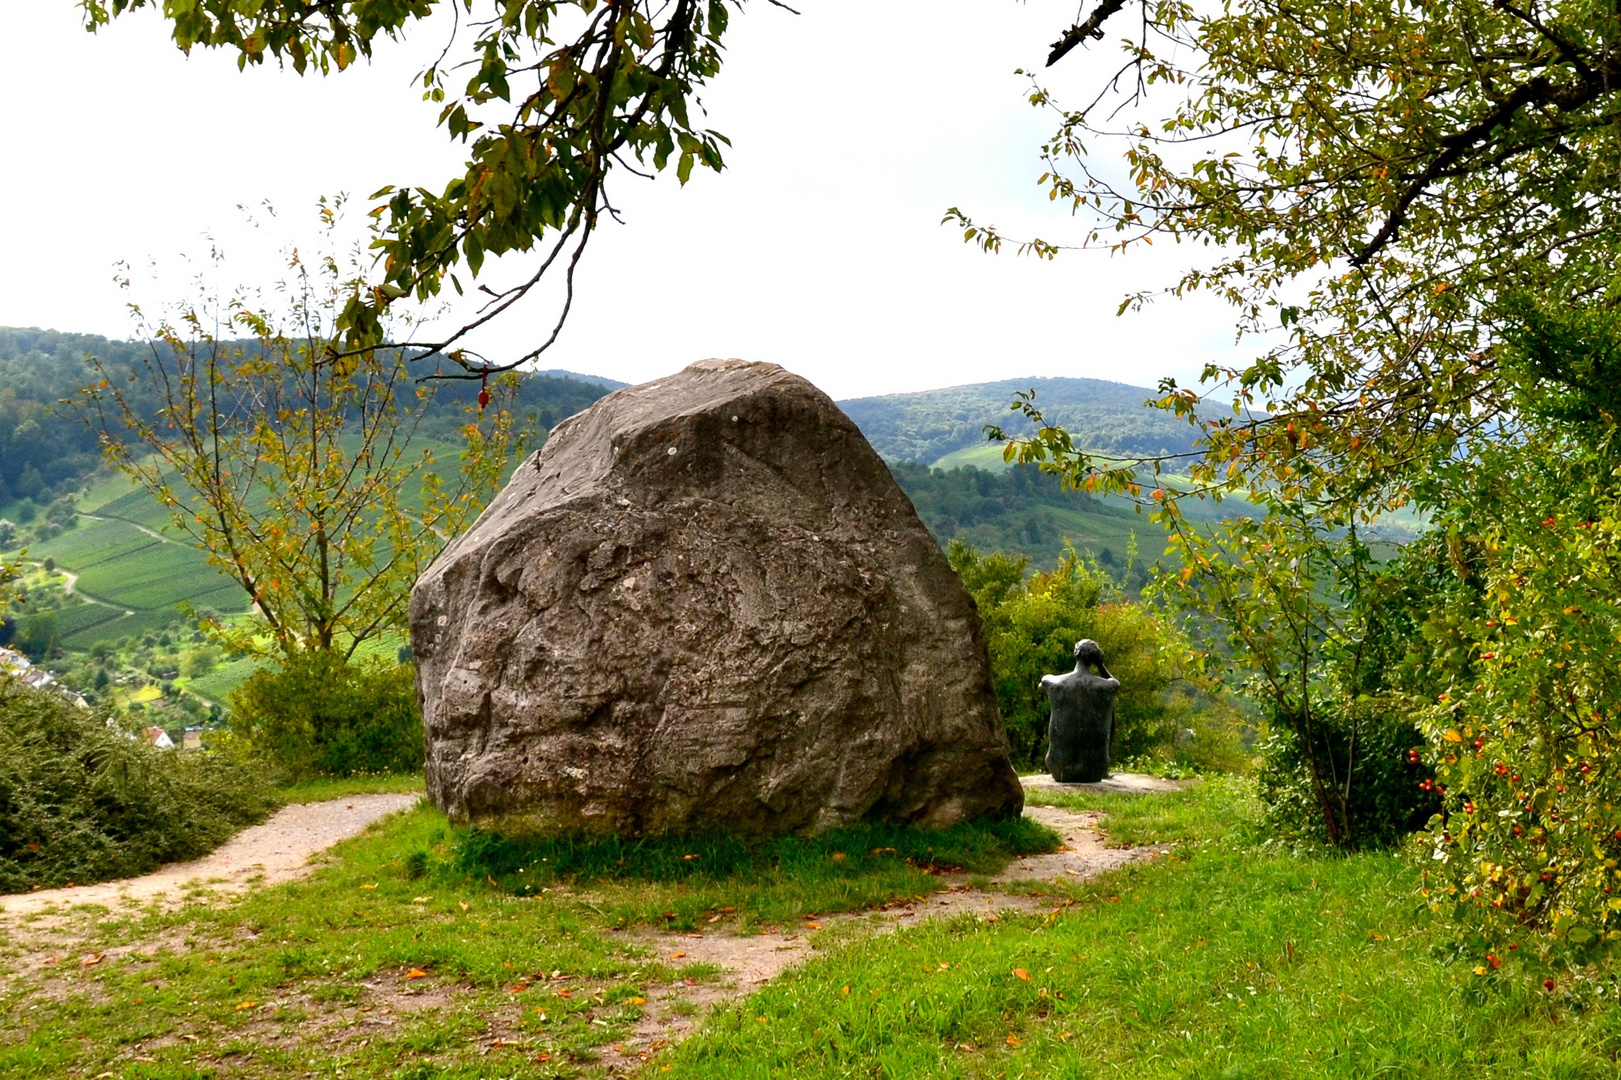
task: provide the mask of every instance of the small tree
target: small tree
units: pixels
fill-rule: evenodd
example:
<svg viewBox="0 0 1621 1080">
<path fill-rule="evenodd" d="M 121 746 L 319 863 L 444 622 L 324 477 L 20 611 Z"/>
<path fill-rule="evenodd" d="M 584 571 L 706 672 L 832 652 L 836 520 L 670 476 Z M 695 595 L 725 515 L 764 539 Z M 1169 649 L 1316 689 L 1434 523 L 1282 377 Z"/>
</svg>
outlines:
<svg viewBox="0 0 1621 1080">
<path fill-rule="evenodd" d="M 100 380 L 86 392 L 85 411 L 100 431 L 107 457 L 170 510 L 172 523 L 208 553 L 209 561 L 242 586 L 263 622 L 206 620 L 206 628 L 230 650 L 251 655 L 335 652 L 347 659 L 366 640 L 404 626 L 409 585 L 444 544 L 466 527 L 498 484 L 517 440 L 510 414 L 496 405 L 468 418 L 455 466 L 442 473 L 433 448 L 412 440 L 438 384 L 415 381 L 400 350 L 382 348 L 343 353 L 333 336 L 339 313 L 355 294 L 369 289 L 357 252 L 342 266 L 332 254 L 311 263 L 293 251 L 281 310 L 255 305 L 242 297 L 181 307 L 172 317 L 149 322 L 133 304 L 149 349 L 141 365 L 122 375 L 97 362 Z M 137 409 L 128 385 L 139 378 L 158 399 L 156 413 Z M 337 208 L 322 204 L 327 239 L 337 229 Z"/>
<path fill-rule="evenodd" d="M 1191 527 L 1179 511 L 1176 494 L 1161 490 L 1159 518 L 1170 527 L 1172 545 L 1183 556 L 1180 572 L 1161 576 L 1153 591 L 1198 617 L 1192 623 L 1213 629 L 1225 639 L 1205 654 L 1210 663 L 1234 663 L 1248 674 L 1244 693 L 1261 707 L 1274 729 L 1261 782 L 1276 824 L 1315 836 L 1344 851 L 1387 844 L 1424 823 L 1416 790 L 1417 749 L 1424 741 L 1415 727 L 1401 720 L 1413 707 L 1387 680 L 1396 643 L 1388 606 L 1376 603 L 1388 583 L 1355 526 L 1332 507 L 1253 493 L 1269 510 L 1264 517 L 1234 516 L 1212 527 Z"/>
</svg>

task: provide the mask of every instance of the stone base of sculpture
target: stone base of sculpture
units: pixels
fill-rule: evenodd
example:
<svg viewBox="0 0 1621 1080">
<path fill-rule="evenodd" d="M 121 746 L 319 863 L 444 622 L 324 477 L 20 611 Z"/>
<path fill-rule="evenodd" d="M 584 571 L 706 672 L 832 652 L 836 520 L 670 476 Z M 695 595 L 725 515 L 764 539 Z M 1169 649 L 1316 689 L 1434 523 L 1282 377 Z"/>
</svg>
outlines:
<svg viewBox="0 0 1621 1080">
<path fill-rule="evenodd" d="M 1121 684 L 1106 670 L 1101 649 L 1094 640 L 1086 639 L 1077 643 L 1074 652 L 1077 666 L 1068 674 L 1043 676 L 1042 685 L 1050 703 L 1049 746 L 1045 761 L 1046 768 L 1055 780 L 1061 783 L 1094 783 L 1109 777 L 1109 758 L 1114 716 L 1114 701 Z"/>
</svg>

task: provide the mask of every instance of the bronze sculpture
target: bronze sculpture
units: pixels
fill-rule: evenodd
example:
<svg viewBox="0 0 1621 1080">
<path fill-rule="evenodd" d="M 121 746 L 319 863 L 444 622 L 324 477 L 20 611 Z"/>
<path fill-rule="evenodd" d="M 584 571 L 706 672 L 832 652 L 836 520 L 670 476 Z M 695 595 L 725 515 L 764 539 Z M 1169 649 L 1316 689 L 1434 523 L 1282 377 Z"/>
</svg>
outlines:
<svg viewBox="0 0 1621 1080">
<path fill-rule="evenodd" d="M 1109 777 L 1109 756 L 1114 716 L 1114 701 L 1121 684 L 1107 670 L 1100 647 L 1091 638 L 1078 641 L 1074 649 L 1075 669 L 1065 675 L 1044 675 L 1041 682 L 1050 702 L 1049 743 L 1045 764 L 1053 779 L 1061 783 L 1094 783 Z"/>
</svg>

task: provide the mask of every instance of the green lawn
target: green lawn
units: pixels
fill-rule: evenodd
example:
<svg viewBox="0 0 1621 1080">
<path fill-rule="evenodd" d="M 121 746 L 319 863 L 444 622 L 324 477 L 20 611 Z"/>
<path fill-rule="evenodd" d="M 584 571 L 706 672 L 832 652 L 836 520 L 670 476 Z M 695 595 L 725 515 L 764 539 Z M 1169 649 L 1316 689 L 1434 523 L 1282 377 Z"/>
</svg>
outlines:
<svg viewBox="0 0 1621 1080">
<path fill-rule="evenodd" d="M 1494 971 L 1415 904 L 1419 866 L 1399 854 L 1325 858 L 1269 855 L 1250 845 L 1254 805 L 1243 785 L 1221 781 L 1176 794 L 1090 798 L 1113 838 L 1153 839 L 1174 853 L 1074 886 L 1040 886 L 1051 898 L 1074 901 L 1053 915 L 930 923 L 877 940 L 846 926 L 817 932 L 818 956 L 705 1021 L 693 1037 L 642 1065 L 610 1048 L 630 1038 L 647 997 L 685 977 L 700 987 L 718 980 L 714 969 L 680 966 L 680 937 L 660 949 L 615 928 L 629 915 L 657 921 L 690 898 L 715 907 L 698 925 L 711 934 L 735 931 L 742 909 L 797 887 L 796 912 L 826 911 L 929 888 L 926 871 L 895 860 L 914 877 L 885 881 L 897 866 L 833 859 L 813 842 L 757 857 L 743 852 L 716 870 L 674 870 L 671 844 L 619 852 L 620 863 L 594 848 L 527 898 L 491 883 L 536 865 L 521 859 L 498 866 L 428 808 L 411 812 L 336 850 L 337 858 L 304 884 L 264 890 L 236 903 L 163 915 L 132 910 L 107 914 L 65 960 L 20 974 L 27 928 L 0 939 L 0 1016 L 0 1076 L 173 1080 L 207 1077 L 552 1078 L 623 1073 L 693 1078 L 906 1077 L 1225 1077 L 1606 1078 L 1617 1076 L 1621 1014 L 1590 980 L 1578 987 L 1511 952 Z"/>
</svg>

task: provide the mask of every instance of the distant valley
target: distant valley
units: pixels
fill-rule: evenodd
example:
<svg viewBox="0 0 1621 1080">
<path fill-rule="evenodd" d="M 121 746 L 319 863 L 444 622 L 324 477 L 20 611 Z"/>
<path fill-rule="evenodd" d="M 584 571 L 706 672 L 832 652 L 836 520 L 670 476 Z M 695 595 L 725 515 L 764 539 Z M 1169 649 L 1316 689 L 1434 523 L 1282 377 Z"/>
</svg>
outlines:
<svg viewBox="0 0 1621 1080">
<path fill-rule="evenodd" d="M 85 352 L 127 363 L 140 346 L 86 335 L 0 328 L 0 541 L 0 551 L 27 546 L 34 561 L 46 559 L 75 578 L 76 594 L 55 613 L 61 647 L 78 651 L 181 623 L 180 604 L 227 613 L 245 610 L 245 598 L 182 538 L 167 536 L 167 514 L 150 498 L 101 466 L 94 435 L 61 403 L 91 378 Z M 1144 406 L 1152 390 L 1089 379 L 1010 380 L 840 402 L 879 450 L 941 544 L 960 537 L 983 549 L 1025 553 L 1038 565 L 1051 565 L 1068 543 L 1123 571 L 1135 536 L 1150 562 L 1160 551 L 1160 531 L 1126 503 L 1062 489 L 1056 479 L 1029 468 L 1008 468 L 984 435 L 985 424 L 1024 422 L 1007 408 L 1016 391 L 1033 389 L 1048 420 L 1065 425 L 1083 445 L 1116 455 L 1185 452 L 1193 435 L 1188 425 Z M 542 432 L 623 383 L 597 376 L 559 370 L 535 373 L 524 382 L 515 410 Z M 448 385 L 423 426 L 424 438 L 446 437 L 476 390 L 476 382 Z"/>
</svg>

